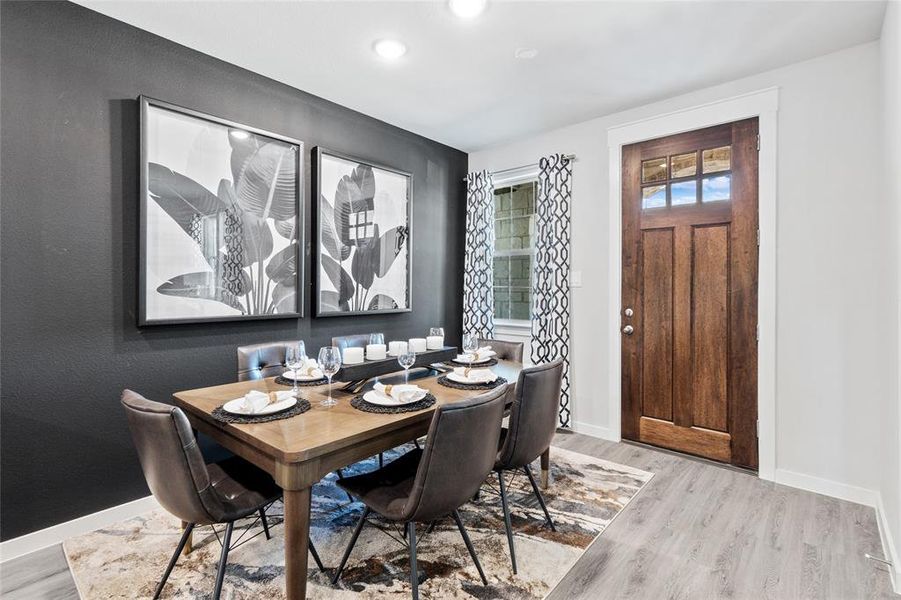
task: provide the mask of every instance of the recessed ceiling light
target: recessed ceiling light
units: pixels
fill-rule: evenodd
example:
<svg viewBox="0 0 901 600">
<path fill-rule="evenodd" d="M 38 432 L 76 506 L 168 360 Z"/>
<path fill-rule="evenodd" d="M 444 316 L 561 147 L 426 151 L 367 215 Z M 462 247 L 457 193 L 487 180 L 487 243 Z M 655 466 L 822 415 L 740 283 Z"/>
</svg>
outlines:
<svg viewBox="0 0 901 600">
<path fill-rule="evenodd" d="M 375 42 L 373 46 L 374 51 L 381 57 L 387 60 L 396 60 L 405 54 L 407 50 L 407 46 L 398 40 L 388 39 L 383 39 Z"/>
<path fill-rule="evenodd" d="M 235 129 L 228 131 L 232 137 L 236 139 L 243 140 L 248 138 L 250 134 L 247 131 Z"/>
<path fill-rule="evenodd" d="M 534 48 L 517 48 L 514 53 L 515 58 L 520 59 L 533 59 L 538 55 L 539 51 Z"/>
<path fill-rule="evenodd" d="M 475 18 L 483 12 L 487 4 L 487 0 L 449 0 L 449 6 L 452 12 L 457 16 L 461 18 L 468 19 Z"/>
</svg>

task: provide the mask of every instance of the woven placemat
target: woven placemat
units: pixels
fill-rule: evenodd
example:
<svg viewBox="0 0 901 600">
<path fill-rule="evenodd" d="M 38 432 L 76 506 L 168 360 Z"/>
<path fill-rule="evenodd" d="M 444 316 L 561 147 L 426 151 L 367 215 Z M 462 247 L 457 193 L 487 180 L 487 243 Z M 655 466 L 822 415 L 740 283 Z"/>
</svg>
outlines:
<svg viewBox="0 0 901 600">
<path fill-rule="evenodd" d="M 222 405 L 213 410 L 211 414 L 213 418 L 219 421 L 232 424 L 255 424 L 269 422 L 289 418 L 303 413 L 307 411 L 311 408 L 310 402 L 305 399 L 298 399 L 297 404 L 287 410 L 267 415 L 251 416 L 234 415 L 223 410 Z"/>
<path fill-rule="evenodd" d="M 443 374 L 436 379 L 438 383 L 446 387 L 463 390 L 489 390 L 507 383 L 506 379 L 502 377 L 498 377 L 495 381 L 491 382 L 471 384 L 466 384 L 453 381 Z"/>
<path fill-rule="evenodd" d="M 472 363 L 470 366 L 470 362 L 453 360 L 447 361 L 450 363 L 457 366 L 462 366 L 474 368 L 479 368 L 493 366 L 498 364 L 498 360 L 496 358 L 492 358 L 486 362 L 476 363 Z"/>
<path fill-rule="evenodd" d="M 309 381 L 296 381 L 298 387 L 314 387 L 326 384 L 328 379 L 324 377 L 323 378 Z M 279 374 L 274 380 L 275 383 L 286 386 L 293 387 L 294 381 Z"/>
<path fill-rule="evenodd" d="M 364 400 L 362 395 L 353 398 L 350 402 L 351 406 L 357 409 L 365 412 L 385 414 L 393 414 L 418 411 L 428 408 L 435 404 L 436 399 L 432 394 L 428 394 L 421 400 L 413 403 L 395 407 L 391 407 L 372 404 Z"/>
</svg>

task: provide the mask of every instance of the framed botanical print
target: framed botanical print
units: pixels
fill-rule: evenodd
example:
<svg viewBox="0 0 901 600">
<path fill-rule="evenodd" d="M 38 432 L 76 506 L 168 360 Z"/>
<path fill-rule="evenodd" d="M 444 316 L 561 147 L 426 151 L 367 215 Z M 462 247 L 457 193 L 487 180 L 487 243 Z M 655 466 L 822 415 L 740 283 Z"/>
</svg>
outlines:
<svg viewBox="0 0 901 600">
<path fill-rule="evenodd" d="M 303 142 L 142 96 L 140 100 L 141 112 L 139 325 L 298 317 L 302 314 L 302 263 L 299 252 L 303 242 L 301 181 Z"/>
<path fill-rule="evenodd" d="M 316 282 L 314 303 L 316 316 L 339 316 L 381 313 L 406 312 L 411 310 L 411 200 L 412 174 L 317 147 L 314 151 L 314 193 L 317 199 L 315 208 Z"/>
</svg>

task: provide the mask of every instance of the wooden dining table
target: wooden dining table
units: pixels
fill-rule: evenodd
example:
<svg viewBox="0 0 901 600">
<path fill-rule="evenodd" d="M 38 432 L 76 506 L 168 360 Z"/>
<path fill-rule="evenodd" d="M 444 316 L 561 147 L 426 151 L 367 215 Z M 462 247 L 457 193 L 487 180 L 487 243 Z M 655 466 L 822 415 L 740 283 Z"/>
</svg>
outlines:
<svg viewBox="0 0 901 600">
<path fill-rule="evenodd" d="M 185 411 L 194 429 L 207 435 L 224 447 L 270 474 L 282 489 L 284 502 L 286 597 L 291 600 L 306 598 L 308 547 L 310 522 L 311 488 L 330 472 L 412 441 L 426 434 L 436 407 L 476 396 L 485 391 L 453 389 L 439 384 L 435 372 L 431 371 L 410 380 L 433 393 L 437 401 L 432 407 L 414 412 L 391 414 L 367 413 L 350 406 L 353 395 L 341 392 L 333 385 L 332 393 L 338 404 L 327 408 L 319 404 L 329 393 L 326 385 L 300 388 L 300 395 L 311 403 L 311 410 L 289 418 L 256 424 L 229 424 L 213 418 L 211 412 L 226 401 L 241 397 L 251 390 L 270 391 L 289 389 L 270 378 L 240 382 L 178 392 L 173 395 L 175 404 Z M 513 399 L 513 390 L 522 367 L 520 363 L 500 360 L 493 370 L 510 383 L 509 401 Z M 542 483 L 546 486 L 549 457 L 547 452 L 541 457 Z M 403 382 L 403 375 L 393 374 L 379 378 L 384 383 Z"/>
</svg>

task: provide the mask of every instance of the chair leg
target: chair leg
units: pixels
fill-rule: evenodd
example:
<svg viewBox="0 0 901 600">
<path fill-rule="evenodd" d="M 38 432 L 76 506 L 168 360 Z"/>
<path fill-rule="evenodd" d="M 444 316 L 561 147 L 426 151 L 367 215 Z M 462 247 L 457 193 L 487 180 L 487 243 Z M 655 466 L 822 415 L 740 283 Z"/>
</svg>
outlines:
<svg viewBox="0 0 901 600">
<path fill-rule="evenodd" d="M 164 586 L 187 542 L 192 533 L 194 527 L 194 523 L 188 523 L 185 528 L 177 548 L 172 556 L 163 576 L 156 589 L 153 598 L 155 600 L 159 597 Z"/>
<path fill-rule="evenodd" d="M 259 513 L 263 529 L 267 540 L 271 539 L 271 535 L 269 529 L 267 517 L 265 512 L 265 508 L 260 508 Z"/>
<path fill-rule="evenodd" d="M 344 478 L 343 474 L 342 469 L 338 468 L 335 472 L 339 480 L 343 479 Z M 345 492 L 346 495 L 348 499 L 348 501 L 353 502 L 353 498 L 349 492 Z"/>
<path fill-rule="evenodd" d="M 234 522 L 229 522 L 226 527 L 225 535 L 222 542 L 222 549 L 217 573 L 217 577 L 213 596 L 213 600 L 219 600 L 224 579 L 232 533 L 233 532 Z"/>
<path fill-rule="evenodd" d="M 384 464 L 384 460 L 383 453 L 380 452 L 378 456 L 379 467 L 380 469 L 383 468 Z"/>
<path fill-rule="evenodd" d="M 352 535 L 352 537 L 346 549 L 341 561 L 334 574 L 332 580 L 333 585 L 337 583 L 349 557 L 371 510 L 367 507 L 360 519 Z"/>
<path fill-rule="evenodd" d="M 326 573 L 325 569 L 318 553 L 315 548 L 311 539 L 310 539 L 308 543 L 309 550 L 314 559 L 315 562 L 318 568 L 322 573 Z"/>
<path fill-rule="evenodd" d="M 505 485 L 502 471 L 497 471 L 499 482 L 500 492 L 504 516 L 506 531 L 511 558 L 512 568 L 514 575 L 517 571 L 514 544 L 510 514 L 509 511 Z"/>
<path fill-rule="evenodd" d="M 529 465 L 525 465 L 524 469 L 527 475 L 535 494 L 544 513 L 551 530 L 556 532 L 556 529 L 546 505 L 545 501 L 534 478 Z"/>
<path fill-rule="evenodd" d="M 416 526 L 414 522 L 408 522 L 406 525 L 409 548 L 410 574 L 410 582 L 412 590 L 412 596 L 413 600 L 419 600 L 418 587 L 418 574 L 416 552 Z"/>
<path fill-rule="evenodd" d="M 488 582 L 475 552 L 475 550 L 467 533 L 457 510 L 454 510 L 452 515 L 458 527 L 459 531 L 480 575 L 484 585 L 488 585 Z"/>
</svg>

